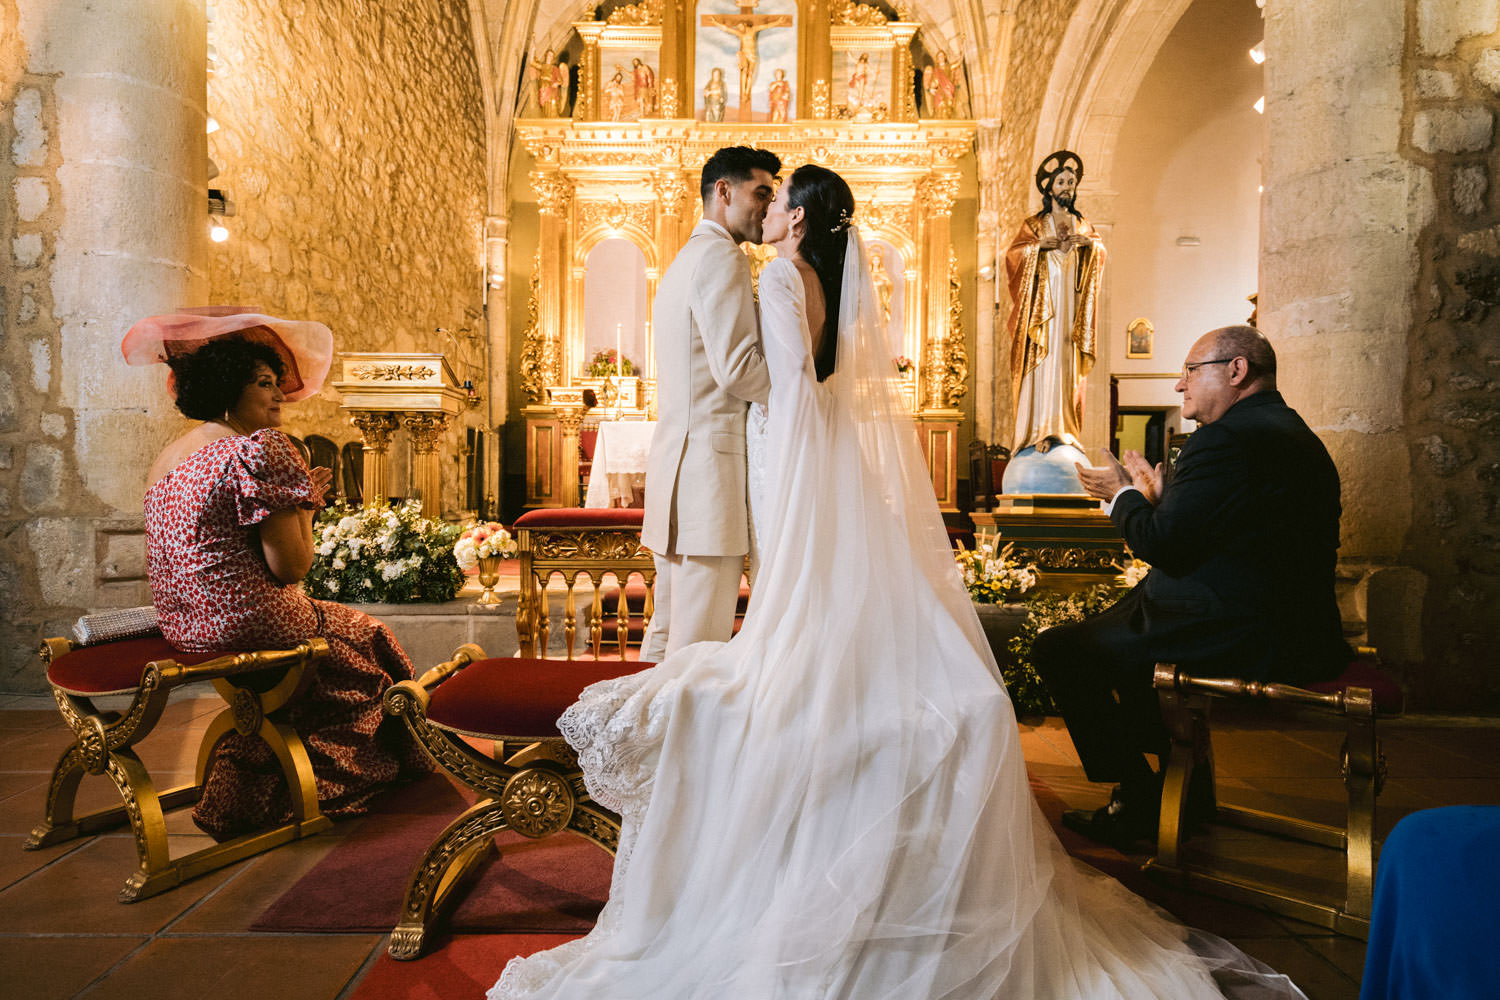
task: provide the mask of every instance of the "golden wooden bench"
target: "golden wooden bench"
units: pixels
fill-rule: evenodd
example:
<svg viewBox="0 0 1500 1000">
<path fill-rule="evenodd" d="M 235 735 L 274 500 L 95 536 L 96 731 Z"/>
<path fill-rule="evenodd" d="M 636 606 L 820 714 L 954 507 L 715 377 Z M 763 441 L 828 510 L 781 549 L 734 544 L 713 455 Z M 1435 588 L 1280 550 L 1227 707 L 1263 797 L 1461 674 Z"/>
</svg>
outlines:
<svg viewBox="0 0 1500 1000">
<path fill-rule="evenodd" d="M 651 612 L 650 593 L 655 563 L 640 543 L 640 509 L 573 509 L 531 511 L 516 521 L 521 583 L 517 615 L 519 655 L 489 659 L 476 644 L 461 645 L 451 659 L 385 692 L 386 712 L 404 719 L 415 738 L 442 770 L 478 795 L 477 802 L 454 819 L 425 851 L 411 877 L 387 951 L 393 959 L 415 959 L 432 941 L 434 931 L 478 869 L 495 852 L 494 835 L 506 829 L 537 840 L 569 829 L 614 854 L 619 838 L 619 817 L 590 798 L 574 752 L 557 730 L 556 720 L 588 684 L 642 670 L 651 664 L 626 659 L 629 639 L 639 634 Z M 547 583 L 560 573 L 567 584 L 562 625 L 566 641 L 566 659 L 544 659 L 552 629 Z M 575 584 L 580 575 L 591 581 L 593 592 L 585 623 L 592 660 L 574 657 L 579 623 Z M 644 607 L 638 614 L 629 607 L 627 588 L 635 575 L 642 580 Z M 611 633 L 613 659 L 603 656 L 605 632 Z M 605 591 L 605 578 L 614 578 L 614 591 Z"/>
<path fill-rule="evenodd" d="M 284 651 L 185 653 L 174 649 L 162 636 L 125 639 L 84 646 L 64 638 L 46 639 L 41 650 L 56 704 L 75 737 L 54 768 L 48 788 L 44 819 L 24 842 L 25 849 L 38 849 L 130 822 L 139 862 L 118 895 L 121 902 L 131 902 L 158 894 L 185 881 L 279 845 L 327 829 L 332 821 L 320 812 L 310 760 L 298 734 L 282 717 L 282 710 L 311 678 L 310 669 L 330 653 L 326 639 L 312 638 Z M 214 745 L 230 731 L 261 738 L 274 751 L 291 790 L 293 817 L 287 824 L 247 834 L 171 859 L 164 812 L 197 802 Z M 194 783 L 159 792 L 133 747 L 153 731 L 175 687 L 209 679 L 227 705 L 211 722 L 200 743 Z M 108 775 L 122 797 L 121 805 L 78 816 L 74 814 L 76 793 L 84 774 Z M 108 696 L 132 697 L 124 711 L 100 710 L 92 700 Z"/>
<path fill-rule="evenodd" d="M 1341 678 L 1306 688 L 1231 678 L 1196 678 L 1175 664 L 1158 663 L 1154 678 L 1164 720 L 1171 735 L 1171 750 L 1165 768 L 1156 854 L 1145 869 L 1172 882 L 1313 923 L 1361 939 L 1368 938 L 1377 847 L 1375 834 L 1376 802 L 1385 780 L 1386 766 L 1377 733 L 1377 719 L 1400 714 L 1404 706 L 1400 689 L 1373 664 L 1373 656 L 1354 662 Z M 1342 827 L 1218 802 L 1214 789 L 1214 766 L 1209 717 L 1215 699 L 1260 705 L 1276 721 L 1296 718 L 1332 722 L 1345 731 L 1340 763 L 1347 802 L 1347 819 Z M 1334 899 L 1295 879 L 1273 882 L 1238 872 L 1230 857 L 1188 855 L 1183 848 L 1191 833 L 1190 818 L 1201 810 L 1216 824 L 1266 833 L 1337 850 L 1343 854 L 1343 895 Z"/>
</svg>

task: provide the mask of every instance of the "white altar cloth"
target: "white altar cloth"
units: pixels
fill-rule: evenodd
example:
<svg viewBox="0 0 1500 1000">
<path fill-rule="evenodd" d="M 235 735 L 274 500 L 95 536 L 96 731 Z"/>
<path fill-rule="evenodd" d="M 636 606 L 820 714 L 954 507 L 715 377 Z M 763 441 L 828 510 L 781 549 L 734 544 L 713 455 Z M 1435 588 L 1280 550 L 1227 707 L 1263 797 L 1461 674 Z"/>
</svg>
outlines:
<svg viewBox="0 0 1500 1000">
<path fill-rule="evenodd" d="M 604 421 L 599 424 L 591 470 L 585 496 L 584 507 L 631 507 L 643 495 L 648 456 L 656 423 L 652 421 Z"/>
</svg>

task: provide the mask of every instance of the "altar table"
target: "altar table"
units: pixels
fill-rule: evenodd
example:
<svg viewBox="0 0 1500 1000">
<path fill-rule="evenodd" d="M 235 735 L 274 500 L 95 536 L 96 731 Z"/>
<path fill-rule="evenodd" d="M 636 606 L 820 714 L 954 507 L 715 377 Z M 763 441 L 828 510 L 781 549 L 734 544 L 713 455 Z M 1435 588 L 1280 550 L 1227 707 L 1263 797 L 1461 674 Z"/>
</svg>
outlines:
<svg viewBox="0 0 1500 1000">
<path fill-rule="evenodd" d="M 599 424 L 591 471 L 587 485 L 584 506 L 590 508 L 634 506 L 643 495 L 649 450 L 656 423 L 652 421 L 604 421 Z"/>
</svg>

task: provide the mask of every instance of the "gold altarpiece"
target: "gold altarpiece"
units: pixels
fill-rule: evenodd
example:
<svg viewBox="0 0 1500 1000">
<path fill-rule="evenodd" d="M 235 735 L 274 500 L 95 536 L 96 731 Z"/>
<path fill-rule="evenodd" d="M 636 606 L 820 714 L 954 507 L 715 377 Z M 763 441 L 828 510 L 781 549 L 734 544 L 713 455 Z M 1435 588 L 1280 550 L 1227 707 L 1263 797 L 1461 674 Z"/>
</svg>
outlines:
<svg viewBox="0 0 1500 1000">
<path fill-rule="evenodd" d="M 838 171 L 853 187 L 861 233 L 899 258 L 887 271 L 902 307 L 892 322 L 892 358 L 909 359 L 901 378 L 918 425 L 941 508 L 957 510 L 958 429 L 968 373 L 950 217 L 961 185 L 960 160 L 973 149 L 973 121 L 918 118 L 910 47 L 921 25 L 889 19 L 873 6 L 817 0 L 796 4 L 795 117 L 775 122 L 735 107 L 714 122 L 677 81 L 693 79 L 694 8 L 645 0 L 595 21 L 573 25 L 583 43 L 572 117 L 517 118 L 516 138 L 535 160 L 530 179 L 540 214 L 538 251 L 533 262 L 521 370 L 526 439 L 526 507 L 576 506 L 582 496 L 577 472 L 580 432 L 587 420 L 653 418 L 655 386 L 649 323 L 638 375 L 622 379 L 586 375 L 584 291 L 590 253 L 605 240 L 628 240 L 645 258 L 646 303 L 653 301 L 658 280 L 702 214 L 697 184 L 703 163 L 719 147 L 740 144 L 770 149 L 783 159 L 783 178 L 802 163 L 814 162 Z M 621 98 L 622 71 L 643 52 L 657 54 L 650 91 L 628 103 Z M 835 67 L 836 57 L 849 64 L 885 66 L 889 79 L 860 95 Z M 756 275 L 773 251 L 746 246 Z M 741 17 L 756 19 L 757 0 L 737 0 Z M 591 410 L 584 405 L 588 389 L 599 404 Z"/>
</svg>

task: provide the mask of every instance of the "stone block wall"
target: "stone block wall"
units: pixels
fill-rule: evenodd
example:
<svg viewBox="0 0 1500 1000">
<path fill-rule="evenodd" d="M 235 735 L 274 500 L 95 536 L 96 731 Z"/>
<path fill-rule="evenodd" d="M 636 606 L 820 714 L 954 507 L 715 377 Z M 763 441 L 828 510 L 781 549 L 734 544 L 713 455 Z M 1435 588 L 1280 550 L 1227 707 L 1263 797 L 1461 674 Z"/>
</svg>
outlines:
<svg viewBox="0 0 1500 1000">
<path fill-rule="evenodd" d="M 274 315 L 321 321 L 333 329 L 336 351 L 441 351 L 482 388 L 487 367 L 483 307 L 486 178 L 484 106 L 467 4 L 436 0 L 374 5 L 356 0 L 219 0 L 213 6 L 207 108 L 220 127 L 209 136 L 209 155 L 221 172 L 208 183 L 235 202 L 228 240 L 212 246 L 208 265 L 211 302 L 261 307 Z M 331 386 L 288 411 L 288 432 L 321 434 L 341 443 L 358 437 L 338 411 L 338 395 Z M 462 427 L 449 430 L 444 455 L 445 496 L 456 497 Z"/>
<path fill-rule="evenodd" d="M 1405 103 L 1399 144 L 1404 158 L 1431 176 L 1431 211 L 1416 234 L 1417 263 L 1411 290 L 1413 305 L 1402 396 L 1413 502 L 1404 560 L 1424 572 L 1429 580 L 1423 629 L 1428 663 L 1407 677 L 1420 702 L 1463 710 L 1500 711 L 1500 674 L 1494 653 L 1500 646 L 1500 192 L 1500 146 L 1495 139 L 1500 117 L 1500 0 L 1410 0 L 1406 10 L 1409 29 L 1404 53 Z"/>
</svg>

